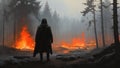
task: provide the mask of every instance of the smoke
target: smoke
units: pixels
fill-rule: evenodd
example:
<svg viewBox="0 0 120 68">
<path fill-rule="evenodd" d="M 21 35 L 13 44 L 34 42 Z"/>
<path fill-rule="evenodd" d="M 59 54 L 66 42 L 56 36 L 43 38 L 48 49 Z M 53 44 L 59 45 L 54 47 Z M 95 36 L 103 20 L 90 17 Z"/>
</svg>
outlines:
<svg viewBox="0 0 120 68">
<path fill-rule="evenodd" d="M 17 39 L 23 26 L 26 26 L 24 25 L 28 26 L 28 29 L 30 33 L 33 37 L 34 38 L 36 28 L 35 30 L 35 28 L 37 24 L 35 24 L 39 22 L 38 21 L 35 17 L 39 11 L 38 9 L 39 9 L 39 2 L 35 2 L 35 3 L 34 5 L 30 3 L 29 4 L 30 0 L 29 1 L 25 0 L 27 1 L 22 0 L 21 1 L 17 0 L 13 1 L 14 0 L 1 0 L 0 5 L 0 10 L 1 8 L 0 12 L 1 10 L 0 17 L 0 27 L 1 25 L 0 30 L 1 31 L 0 38 L 1 36 L 0 40 L 3 41 L 2 37 L 3 35 L 2 36 L 3 32 L 3 26 L 2 26 L 4 22 L 5 27 L 4 25 L 4 33 L 5 45 L 13 45 L 14 43 L 14 38 L 15 38 Z M 23 2 L 25 2 L 24 5 L 26 7 L 23 7 L 23 3 L 20 3 Z M 21 10 L 25 8 L 28 8 L 24 11 L 25 10 Z M 31 11 L 29 7 L 31 7 L 32 10 Z M 2 43 L 2 42 L 0 43 L 1 45 Z M 16 8 L 17 6 L 17 10 Z M 37 9 L 38 11 L 36 11 Z M 26 3 L 27 2 L 27 5 Z M 19 5 L 20 4 L 20 7 Z"/>
<path fill-rule="evenodd" d="M 106 45 L 111 45 L 109 44 L 113 43 L 113 31 L 112 26 L 113 28 L 113 23 L 112 14 L 113 16 L 112 10 L 112 6 L 109 5 L 111 4 L 110 0 L 105 0 L 103 4 L 104 4 L 103 9 L 103 18 L 104 16 L 103 20 L 104 24 L 105 39 Z M 92 27 L 94 27 L 93 18 L 93 14 L 92 13 L 88 13 L 86 17 L 84 17 L 82 18 L 86 20 L 84 21 L 86 24 L 87 30 L 86 34 L 87 38 L 92 37 L 90 38 L 95 38 L 94 32 L 94 28 Z M 100 12 L 96 11 L 96 22 L 97 32 L 99 44 L 101 47 L 102 43 L 102 37 L 101 34 L 102 36 L 101 27 L 101 12 L 99 11 Z M 100 3 L 99 5 L 96 6 L 99 7 L 100 7 Z M 99 8 L 95 10 L 101 10 Z"/>
<path fill-rule="evenodd" d="M 89 22 L 93 20 L 92 16 L 93 17 L 91 13 L 88 14 L 87 17 L 81 17 L 77 19 L 70 18 L 72 17 L 72 16 L 68 18 L 69 17 L 64 17 L 60 16 L 56 11 L 56 13 L 51 11 L 51 9 L 48 4 L 47 6 L 49 7 L 45 7 L 43 8 L 47 10 L 39 11 L 40 15 L 39 17 L 40 19 L 39 21 L 33 13 L 31 13 L 27 16 L 29 21 L 26 23 L 28 27 L 28 30 L 34 39 L 36 32 L 37 28 L 40 24 L 41 22 L 40 20 L 45 17 L 46 19 L 47 17 L 48 23 L 51 27 L 53 34 L 54 38 L 54 42 L 57 43 L 58 43 L 65 40 L 66 41 L 70 41 L 71 39 L 77 37 L 75 38 L 80 38 L 80 36 L 84 31 L 85 35 L 87 41 L 92 38 L 94 41 L 94 31 L 93 27 L 94 25 L 92 21 L 90 25 Z M 5 45 L 12 45 L 14 41 L 13 42 L 14 34 L 14 16 L 15 15 L 11 14 L 7 16 L 9 16 L 9 17 L 5 22 L 5 40 L 7 44 Z M 107 39 L 108 37 L 111 42 L 112 37 L 112 7 L 108 8 L 104 8 L 104 18 L 105 32 Z M 9 4 L 11 0 L 1 0 L 0 3 L 0 44 L 2 44 L 3 28 L 3 8 Z M 101 23 L 100 12 L 96 12 L 97 29 L 97 32 L 99 37 L 100 43 L 101 41 Z M 19 28 L 21 26 L 18 23 L 22 23 L 18 21 L 17 26 L 15 26 Z M 109 0 L 105 0 L 105 2 L 106 6 L 109 2 L 106 2 Z M 9 11 L 10 8 L 6 7 L 8 8 L 5 9 Z M 107 44 L 112 44 L 109 42 L 107 42 Z M 16 29 L 17 32 L 17 30 L 20 31 L 18 30 L 20 29 Z M 105 40 L 108 41 L 108 39 Z M 111 38 L 109 38 L 110 36 Z"/>
<path fill-rule="evenodd" d="M 83 29 L 84 27 L 83 28 L 84 23 L 81 23 L 80 20 L 77 20 L 64 18 L 62 19 L 61 20 L 59 24 L 60 30 L 60 38 L 64 40 L 71 40 L 73 38 L 78 37 L 79 38 L 81 33 L 85 31 Z"/>
</svg>

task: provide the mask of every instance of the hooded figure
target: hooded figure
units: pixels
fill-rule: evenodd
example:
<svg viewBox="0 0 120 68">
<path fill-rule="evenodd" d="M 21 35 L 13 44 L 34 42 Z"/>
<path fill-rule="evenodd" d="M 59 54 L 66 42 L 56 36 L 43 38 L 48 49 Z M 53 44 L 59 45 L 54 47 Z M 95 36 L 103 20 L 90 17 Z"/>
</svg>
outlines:
<svg viewBox="0 0 120 68">
<path fill-rule="evenodd" d="M 43 53 L 45 52 L 47 56 L 47 60 L 49 61 L 49 55 L 52 54 L 52 45 L 51 45 L 53 42 L 53 38 L 50 26 L 48 26 L 47 21 L 45 18 L 43 19 L 42 20 L 42 21 L 40 25 L 37 30 L 35 40 L 35 45 L 33 57 L 37 56 L 36 55 L 36 54 L 40 53 L 40 60 L 43 60 Z"/>
</svg>

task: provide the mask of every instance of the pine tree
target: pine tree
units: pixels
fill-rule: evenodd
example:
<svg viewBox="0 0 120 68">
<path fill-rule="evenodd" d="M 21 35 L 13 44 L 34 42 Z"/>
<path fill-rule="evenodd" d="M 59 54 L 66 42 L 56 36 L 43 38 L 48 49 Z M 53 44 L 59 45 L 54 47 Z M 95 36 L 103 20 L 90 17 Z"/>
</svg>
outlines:
<svg viewBox="0 0 120 68">
<path fill-rule="evenodd" d="M 87 2 L 88 3 L 83 3 L 88 7 L 84 9 L 86 10 L 82 12 L 84 17 L 87 13 L 92 12 L 93 13 L 93 17 L 94 21 L 93 19 L 94 26 L 94 30 L 96 43 L 96 48 L 98 48 L 98 39 L 97 34 L 96 21 L 96 13 L 95 9 L 96 5 L 94 5 L 94 0 L 86 0 Z"/>
<path fill-rule="evenodd" d="M 5 43 L 5 24 L 7 20 L 8 17 L 7 12 L 8 14 L 7 9 L 7 7 L 6 0 L 2 0 L 1 3 L 2 1 L 1 5 L 2 3 L 1 7 L 2 11 L 1 10 L 2 14 L 2 20 L 3 18 L 2 23 L 3 21 L 2 26 L 2 44 L 4 47 Z"/>
<path fill-rule="evenodd" d="M 105 38 L 104 31 L 104 27 L 103 14 L 103 0 L 100 0 L 101 5 L 100 9 L 101 7 L 101 26 L 102 34 L 102 38 L 103 46 L 105 46 Z"/>
<path fill-rule="evenodd" d="M 39 10 L 41 7 L 40 5 L 39 7 L 40 2 L 36 2 L 36 0 L 12 0 L 10 4 L 9 3 L 10 13 L 14 13 L 15 14 L 14 12 L 16 12 L 16 14 L 22 16 L 20 17 L 25 16 L 32 12 L 33 13 L 36 15 L 38 14 Z"/>
<path fill-rule="evenodd" d="M 53 17 L 53 20 L 58 21 L 59 21 L 59 16 L 56 11 L 53 13 L 52 19 Z"/>
<path fill-rule="evenodd" d="M 113 22 L 114 34 L 114 41 L 116 45 L 119 45 L 119 38 L 118 25 L 118 17 L 117 4 L 117 0 L 113 0 Z"/>
<path fill-rule="evenodd" d="M 50 9 L 48 2 L 46 2 L 43 12 L 42 16 L 43 18 L 47 18 L 47 19 L 50 23 L 50 25 L 52 21 L 52 17 Z"/>
<path fill-rule="evenodd" d="M 59 31 L 60 27 L 59 24 L 60 20 L 58 19 L 60 19 L 58 13 L 55 11 L 52 16 L 52 23 L 51 23 L 53 27 L 52 26 L 55 38 L 58 38 L 59 33 L 60 35 Z"/>
<path fill-rule="evenodd" d="M 111 20 L 112 16 L 112 12 L 111 11 L 112 9 L 110 0 L 105 0 L 103 3 L 103 18 L 104 24 L 103 22 L 104 26 L 105 30 L 104 28 L 105 39 L 106 45 L 111 45 L 109 44 L 113 43 L 113 38 L 112 40 L 113 36 L 112 32 L 114 32 L 110 29 L 112 29 L 112 18 Z"/>
<path fill-rule="evenodd" d="M 46 2 L 46 3 L 43 10 L 42 17 L 42 18 L 46 18 L 48 22 L 48 23 L 51 27 L 53 31 L 53 34 L 55 32 L 54 29 L 55 26 L 54 25 L 51 12 L 48 2 Z"/>
<path fill-rule="evenodd" d="M 38 2 L 35 0 L 11 0 L 11 2 L 9 4 L 9 16 L 10 14 L 14 16 L 14 42 L 16 39 L 16 33 L 20 33 L 17 31 L 20 31 L 22 26 L 25 24 L 27 24 L 27 22 L 25 23 L 21 23 L 21 21 L 23 18 L 27 20 L 27 16 L 31 13 L 33 13 L 38 20 L 39 20 L 38 14 L 39 16 L 39 9 L 42 7 L 38 4 L 40 4 L 40 2 Z M 20 26 L 17 26 L 18 25 Z M 19 30 L 16 30 L 17 29 Z"/>
<path fill-rule="evenodd" d="M 51 16 L 50 8 L 48 2 L 46 2 L 45 7 L 43 11 L 43 17 L 45 18 L 49 18 L 47 19 L 51 18 L 52 14 Z"/>
</svg>

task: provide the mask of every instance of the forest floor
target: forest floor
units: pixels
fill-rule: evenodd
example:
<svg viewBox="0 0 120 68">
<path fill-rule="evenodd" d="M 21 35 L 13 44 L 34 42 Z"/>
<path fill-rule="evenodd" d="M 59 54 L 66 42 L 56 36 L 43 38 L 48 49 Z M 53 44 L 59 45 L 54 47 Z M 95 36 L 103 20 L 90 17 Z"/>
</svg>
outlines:
<svg viewBox="0 0 120 68">
<path fill-rule="evenodd" d="M 41 62 L 37 60 L 34 60 L 34 62 L 31 58 L 32 61 L 22 61 L 18 63 L 16 62 L 11 61 L 13 60 L 5 61 L 5 65 L 4 63 L 1 67 L 0 65 L 0 68 L 120 68 L 120 63 L 116 63 L 112 62 L 114 63 L 109 63 L 106 65 L 102 64 L 104 63 L 99 63 L 91 62 L 81 59 L 71 60 L 67 61 L 69 60 L 66 60 L 62 61 L 64 60 L 50 59 L 52 60 L 48 62 L 46 61 Z"/>
<path fill-rule="evenodd" d="M 46 61 L 46 56 L 44 56 L 44 60 L 43 61 L 39 61 L 39 55 L 34 58 L 30 55 L 32 55 L 32 53 L 27 54 L 27 52 L 22 52 L 22 57 L 20 54 L 19 56 L 20 52 L 19 52 L 17 56 L 14 56 L 18 53 L 17 52 L 14 54 L 8 56 L 7 57 L 8 53 L 4 52 L 5 54 L 4 56 L 3 53 L 1 54 L 0 59 L 0 68 L 120 68 L 120 61 L 117 55 L 113 53 L 108 54 L 99 58 L 98 60 L 98 58 L 92 59 L 92 55 L 91 57 L 90 53 L 82 54 L 81 56 L 79 53 L 61 54 L 54 54 L 51 56 L 51 60 L 50 61 Z M 100 51 L 104 50 L 103 49 L 101 50 L 101 49 L 98 51 L 98 48 L 97 51 L 95 49 L 94 52 Z M 9 52 L 10 55 L 11 52 L 13 51 Z"/>
</svg>

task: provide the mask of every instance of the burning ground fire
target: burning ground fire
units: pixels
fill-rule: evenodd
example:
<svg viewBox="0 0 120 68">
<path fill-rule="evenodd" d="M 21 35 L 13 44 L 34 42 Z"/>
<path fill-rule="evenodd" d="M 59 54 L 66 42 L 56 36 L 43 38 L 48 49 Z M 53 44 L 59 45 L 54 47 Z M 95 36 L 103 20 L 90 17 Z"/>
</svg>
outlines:
<svg viewBox="0 0 120 68">
<path fill-rule="evenodd" d="M 58 50 L 59 52 L 59 48 L 62 48 L 64 50 L 61 52 L 65 53 L 69 53 L 70 51 L 79 50 L 90 50 L 90 49 L 95 47 L 96 44 L 95 41 L 89 41 L 89 43 L 86 43 L 85 38 L 85 34 L 83 33 L 81 34 L 81 38 L 73 38 L 69 43 L 64 41 L 59 44 L 60 45 L 62 46 L 56 47 L 56 50 Z M 57 49 L 57 48 L 58 48 L 58 49 Z"/>
<path fill-rule="evenodd" d="M 25 25 L 22 29 L 22 30 L 19 37 L 15 43 L 15 47 L 16 49 L 25 50 L 33 50 L 34 48 L 34 44 L 35 44 L 33 39 L 28 31 L 27 27 Z"/>
<path fill-rule="evenodd" d="M 71 43 L 62 42 L 61 44 L 62 46 L 61 47 L 68 49 L 63 51 L 64 53 L 68 53 L 69 51 L 81 49 L 85 49 L 86 48 L 85 44 L 85 40 L 77 38 L 73 38 Z"/>
<path fill-rule="evenodd" d="M 58 45 L 53 45 L 53 50 L 59 50 L 61 48 L 67 49 L 60 52 L 66 53 L 70 52 L 69 51 L 81 49 L 86 49 L 88 47 L 95 46 L 95 42 L 92 42 L 88 44 L 86 44 L 85 40 L 85 36 L 84 35 L 86 34 L 82 33 L 81 36 L 81 38 L 73 38 L 69 43 L 64 41 L 62 41 L 58 46 L 60 47 L 54 47 Z M 27 26 L 24 26 L 22 29 L 22 30 L 19 37 L 18 38 L 15 43 L 15 48 L 21 50 L 29 50 L 33 51 L 34 49 L 35 44 L 34 40 L 30 34 L 27 28 Z M 86 46 L 87 45 L 89 46 Z"/>
<path fill-rule="evenodd" d="M 83 32 L 81 36 L 82 36 L 81 40 L 80 38 L 73 38 L 71 42 L 72 43 L 68 43 L 62 42 L 62 47 L 73 50 L 78 49 L 82 49 L 86 48 L 85 43 L 85 37 L 84 39 L 85 35 L 84 37 L 85 34 Z"/>
</svg>

